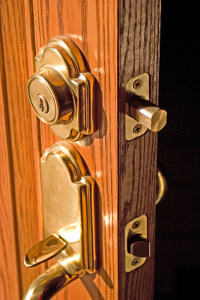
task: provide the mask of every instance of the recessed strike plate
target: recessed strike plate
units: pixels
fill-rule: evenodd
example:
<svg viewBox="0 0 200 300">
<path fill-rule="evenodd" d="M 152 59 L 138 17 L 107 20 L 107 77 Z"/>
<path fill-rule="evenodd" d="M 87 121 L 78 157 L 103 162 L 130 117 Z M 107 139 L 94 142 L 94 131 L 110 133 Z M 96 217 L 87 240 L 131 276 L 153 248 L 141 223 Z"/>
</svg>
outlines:
<svg viewBox="0 0 200 300">
<path fill-rule="evenodd" d="M 127 96 L 127 98 L 129 94 L 134 94 L 137 96 L 141 97 L 146 100 L 149 100 L 149 73 L 145 73 L 133 78 L 127 83 L 126 88 Z M 126 140 L 132 140 L 142 135 L 148 130 L 145 126 L 141 124 L 131 117 L 129 115 L 129 104 L 127 100 L 126 105 L 125 128 L 125 132 Z"/>
<path fill-rule="evenodd" d="M 145 263 L 147 258 L 146 257 L 142 257 L 136 256 L 129 252 L 129 242 L 133 240 L 136 236 L 136 241 L 138 241 L 138 236 L 140 241 L 146 241 L 147 239 L 147 217 L 146 215 L 142 215 L 128 223 L 125 228 L 125 270 L 126 272 L 130 272 L 136 269 L 141 266 Z"/>
</svg>

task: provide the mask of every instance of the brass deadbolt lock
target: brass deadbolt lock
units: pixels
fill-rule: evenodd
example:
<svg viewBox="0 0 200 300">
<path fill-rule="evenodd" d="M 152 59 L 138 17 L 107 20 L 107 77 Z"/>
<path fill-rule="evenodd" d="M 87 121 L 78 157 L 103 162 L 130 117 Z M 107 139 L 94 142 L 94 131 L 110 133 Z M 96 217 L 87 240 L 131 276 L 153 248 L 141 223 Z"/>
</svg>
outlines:
<svg viewBox="0 0 200 300">
<path fill-rule="evenodd" d="M 74 141 L 81 139 L 85 135 L 89 135 L 94 131 L 93 116 L 93 105 L 94 77 L 90 72 L 84 57 L 77 45 L 70 39 L 66 37 L 60 36 L 49 41 L 46 47 L 42 47 L 35 58 L 35 72 L 28 81 L 28 93 L 30 102 L 38 118 L 46 124 L 50 126 L 54 133 L 59 137 L 63 139 L 67 139 Z"/>
</svg>

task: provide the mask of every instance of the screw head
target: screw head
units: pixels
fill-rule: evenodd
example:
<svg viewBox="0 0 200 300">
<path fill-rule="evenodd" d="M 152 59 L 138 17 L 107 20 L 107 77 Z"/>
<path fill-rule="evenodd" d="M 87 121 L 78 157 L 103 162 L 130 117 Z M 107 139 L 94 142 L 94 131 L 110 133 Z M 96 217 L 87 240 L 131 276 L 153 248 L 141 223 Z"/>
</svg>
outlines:
<svg viewBox="0 0 200 300">
<path fill-rule="evenodd" d="M 136 79 L 133 83 L 133 88 L 136 89 L 140 88 L 142 83 L 141 79 Z"/>
<path fill-rule="evenodd" d="M 140 258 L 134 258 L 133 262 L 132 260 L 132 265 L 135 266 L 140 262 Z"/>
<path fill-rule="evenodd" d="M 137 221 L 133 223 L 132 227 L 133 229 L 137 229 L 140 225 L 140 223 L 141 222 Z"/>
<path fill-rule="evenodd" d="M 142 127 L 142 125 L 140 124 L 136 124 L 138 125 L 135 125 L 133 129 L 133 133 L 137 134 L 141 131 Z"/>
</svg>

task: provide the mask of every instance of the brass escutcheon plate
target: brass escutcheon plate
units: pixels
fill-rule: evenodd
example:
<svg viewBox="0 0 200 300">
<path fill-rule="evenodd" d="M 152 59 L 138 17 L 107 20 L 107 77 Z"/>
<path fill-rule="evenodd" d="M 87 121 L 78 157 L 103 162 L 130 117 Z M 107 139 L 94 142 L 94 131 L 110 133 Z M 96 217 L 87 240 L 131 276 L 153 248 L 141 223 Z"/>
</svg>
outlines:
<svg viewBox="0 0 200 300">
<path fill-rule="evenodd" d="M 94 89 L 95 79 L 93 75 L 90 71 L 87 63 L 81 51 L 75 43 L 70 38 L 63 36 L 58 36 L 49 41 L 47 45 L 39 50 L 37 55 L 35 58 L 35 72 L 28 81 L 28 94 L 31 105 L 39 119 L 50 126 L 55 134 L 62 139 L 67 139 L 72 141 L 76 141 L 87 135 L 89 135 L 94 132 Z"/>
<path fill-rule="evenodd" d="M 41 177 L 42 191 L 44 222 L 44 232 L 45 238 L 53 233 L 62 238 L 68 246 L 61 253 L 56 256 L 56 260 L 64 266 L 65 258 L 69 257 L 74 260 L 77 268 L 89 272 L 94 272 L 96 268 L 95 243 L 94 188 L 94 181 L 88 172 L 83 160 L 75 148 L 69 143 L 63 141 L 57 143 L 45 151 L 41 159 Z"/>
</svg>

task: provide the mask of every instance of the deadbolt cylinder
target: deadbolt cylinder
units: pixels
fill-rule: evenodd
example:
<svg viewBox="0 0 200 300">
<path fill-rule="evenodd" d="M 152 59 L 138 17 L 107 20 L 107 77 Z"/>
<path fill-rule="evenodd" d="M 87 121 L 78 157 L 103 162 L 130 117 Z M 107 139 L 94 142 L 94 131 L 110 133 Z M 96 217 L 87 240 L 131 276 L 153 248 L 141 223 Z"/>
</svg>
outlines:
<svg viewBox="0 0 200 300">
<path fill-rule="evenodd" d="M 30 102 L 36 114 L 40 119 L 40 120 L 49 125 L 52 125 L 57 123 L 64 117 L 65 122 L 70 122 L 73 115 L 74 103 L 74 97 L 73 93 L 66 82 L 57 70 L 52 67 L 47 65 L 42 68 L 29 79 L 28 88 L 28 93 Z"/>
</svg>

